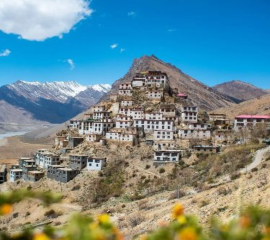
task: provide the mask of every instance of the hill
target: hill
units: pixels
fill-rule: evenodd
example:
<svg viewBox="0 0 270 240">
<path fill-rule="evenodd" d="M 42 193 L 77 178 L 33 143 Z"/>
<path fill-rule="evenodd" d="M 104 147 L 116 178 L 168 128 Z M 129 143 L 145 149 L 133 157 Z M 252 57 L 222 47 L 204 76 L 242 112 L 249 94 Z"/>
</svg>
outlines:
<svg viewBox="0 0 270 240">
<path fill-rule="evenodd" d="M 227 82 L 214 86 L 213 89 L 214 89 L 220 93 L 228 97 L 233 101 L 237 103 L 256 98 L 264 95 L 268 93 L 266 91 L 248 83 L 240 81 L 234 81 L 236 80 L 228 82 Z"/>
<path fill-rule="evenodd" d="M 0 113 L 0 122 L 9 123 L 31 124 L 42 123 L 62 123 L 78 114 L 97 102 L 102 96 L 110 90 L 110 85 L 102 84 L 91 86 L 83 86 L 75 82 L 45 82 L 47 83 L 34 82 L 18 81 L 14 83 L 0 87 L 0 106 L 2 111 Z"/>
<path fill-rule="evenodd" d="M 233 119 L 235 116 L 245 114 L 253 115 L 257 114 L 262 115 L 270 115 L 270 94 L 268 94 L 261 97 L 243 102 L 239 104 L 229 107 L 221 108 L 214 111 L 216 113 L 226 113 L 229 118 Z"/>
<path fill-rule="evenodd" d="M 187 93 L 192 103 L 198 106 L 204 110 L 213 110 L 222 107 L 228 106 L 232 104 L 232 101 L 215 90 L 200 82 L 196 80 L 184 73 L 179 69 L 169 63 L 165 63 L 156 57 L 152 55 L 153 56 L 144 56 L 138 59 L 135 59 L 131 67 L 125 76 L 114 83 L 111 91 L 107 94 L 105 98 L 108 98 L 110 94 L 117 92 L 118 88 L 121 83 L 129 82 L 135 77 L 136 73 L 146 71 L 159 71 L 166 72 L 169 78 L 170 82 L 170 86 L 173 88 L 177 88 L 179 92 Z"/>
</svg>

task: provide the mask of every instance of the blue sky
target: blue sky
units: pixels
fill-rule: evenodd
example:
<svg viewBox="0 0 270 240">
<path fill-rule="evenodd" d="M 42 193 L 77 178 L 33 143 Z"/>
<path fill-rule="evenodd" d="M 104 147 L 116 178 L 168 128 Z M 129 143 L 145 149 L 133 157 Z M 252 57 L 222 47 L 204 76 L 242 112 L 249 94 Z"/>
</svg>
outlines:
<svg viewBox="0 0 270 240">
<path fill-rule="evenodd" d="M 62 18 L 73 28 L 61 37 L 50 37 L 37 41 L 29 38 L 42 38 L 41 34 L 34 33 L 35 29 L 26 19 L 31 13 L 10 15 L 20 11 L 9 4 L 7 0 L 0 0 L 7 3 L 4 10 L 0 8 L 0 41 L 0 86 L 20 79 L 28 81 L 63 81 L 74 80 L 85 85 L 90 85 L 100 83 L 112 83 L 127 72 L 134 58 L 153 54 L 165 61 L 173 64 L 189 75 L 211 86 L 225 81 L 236 80 L 242 80 L 264 88 L 270 88 L 270 0 L 264 0 L 126 0 L 94 0 L 89 4 L 92 11 L 84 12 L 84 20 L 78 20 L 76 26 L 69 23 L 74 20 L 67 19 L 60 11 L 55 13 L 60 15 L 51 21 L 49 17 L 40 20 L 48 32 L 52 32 L 50 28 L 59 26 Z M 3 25 L 4 19 L 8 23 L 15 23 L 16 28 L 8 29 L 9 24 Z M 73 61 L 74 67 L 69 66 L 68 59 Z M 78 1 L 81 3 L 85 0 L 69 0 L 74 2 Z M 26 33 L 27 29 L 32 29 L 30 33 Z M 53 3 L 60 0 L 49 0 Z M 118 45 L 114 48 L 110 47 L 114 44 Z M 4 50 L 10 50 L 8 54 Z M 27 0 L 31 2 L 38 0 Z M 12 32 L 17 34 L 6 34 Z"/>
</svg>

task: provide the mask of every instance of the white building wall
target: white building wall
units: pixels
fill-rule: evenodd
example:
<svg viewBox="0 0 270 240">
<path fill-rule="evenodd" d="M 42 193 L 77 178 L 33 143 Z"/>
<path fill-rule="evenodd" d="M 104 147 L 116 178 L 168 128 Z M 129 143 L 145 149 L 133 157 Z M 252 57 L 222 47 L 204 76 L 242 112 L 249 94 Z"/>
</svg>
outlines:
<svg viewBox="0 0 270 240">
<path fill-rule="evenodd" d="M 89 171 L 93 170 L 94 171 L 98 171 L 103 169 L 101 168 L 103 168 L 105 164 L 105 160 L 101 159 L 103 160 L 99 159 L 88 159 L 87 162 L 87 170 Z"/>
<path fill-rule="evenodd" d="M 154 140 L 158 140 L 169 141 L 174 139 L 174 132 L 172 131 L 164 131 L 158 130 L 160 131 L 154 131 Z"/>
<path fill-rule="evenodd" d="M 128 101 L 123 100 L 122 102 L 121 100 L 121 107 L 125 107 L 132 106 L 133 105 L 133 101 L 130 101 L 126 100 Z"/>
<path fill-rule="evenodd" d="M 116 121 L 116 128 L 123 128 L 124 129 L 128 127 L 131 127 L 133 123 L 133 121 Z"/>
<path fill-rule="evenodd" d="M 154 162 L 161 162 L 159 163 L 173 162 L 177 163 L 179 161 L 180 157 L 181 156 L 179 150 L 178 152 L 176 151 L 171 151 L 167 150 L 169 151 L 155 151 L 154 156 Z"/>
<path fill-rule="evenodd" d="M 173 131 L 174 129 L 174 123 L 173 121 L 159 120 L 151 120 L 137 119 L 139 120 L 134 120 L 134 125 L 135 127 L 139 127 L 144 129 L 144 131 L 148 132 L 156 130 Z"/>
<path fill-rule="evenodd" d="M 195 130 L 185 129 L 181 129 L 178 131 L 178 135 L 180 139 L 210 139 L 211 137 L 211 131 L 209 130 Z"/>
<path fill-rule="evenodd" d="M 14 182 L 17 181 L 17 180 L 22 178 L 22 170 L 18 171 L 20 169 L 11 169 L 10 172 L 10 182 Z"/>
<path fill-rule="evenodd" d="M 118 93 L 119 95 L 124 96 L 132 96 L 132 90 L 126 89 L 128 90 L 119 90 Z"/>
</svg>

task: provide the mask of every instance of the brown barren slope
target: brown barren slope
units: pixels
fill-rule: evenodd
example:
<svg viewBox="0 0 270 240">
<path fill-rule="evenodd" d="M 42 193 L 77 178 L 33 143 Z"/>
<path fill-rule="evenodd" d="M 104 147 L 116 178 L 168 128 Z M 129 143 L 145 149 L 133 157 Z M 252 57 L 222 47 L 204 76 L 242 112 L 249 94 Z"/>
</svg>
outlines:
<svg viewBox="0 0 270 240">
<path fill-rule="evenodd" d="M 237 105 L 236 105 L 229 107 L 221 108 L 214 111 L 216 113 L 226 113 L 229 118 L 233 119 L 235 116 L 245 114 L 256 115 L 254 114 L 265 115 L 270 115 L 270 94 L 269 94 L 258 98 L 243 102 Z"/>
<path fill-rule="evenodd" d="M 223 94 L 230 97 L 236 102 L 240 102 L 252 99 L 263 96 L 263 95 L 267 94 L 267 91 L 266 91 L 248 83 L 240 81 L 234 81 L 226 82 L 215 86 L 212 88 Z"/>
<path fill-rule="evenodd" d="M 177 88 L 179 92 L 182 92 L 188 94 L 189 98 L 193 103 L 193 104 L 198 106 L 204 110 L 213 110 L 218 108 L 227 106 L 232 104 L 232 101 L 208 86 L 196 80 L 182 72 L 181 70 L 170 64 L 162 61 L 154 56 L 144 56 L 138 59 L 135 59 L 130 69 L 126 75 L 122 78 L 117 81 L 113 84 L 112 89 L 104 98 L 108 98 L 109 94 L 113 93 L 117 93 L 118 88 L 120 84 L 126 82 L 130 82 L 136 74 L 136 73 L 146 71 L 159 71 L 166 72 L 169 78 L 170 82 L 170 86 L 173 88 Z"/>
</svg>

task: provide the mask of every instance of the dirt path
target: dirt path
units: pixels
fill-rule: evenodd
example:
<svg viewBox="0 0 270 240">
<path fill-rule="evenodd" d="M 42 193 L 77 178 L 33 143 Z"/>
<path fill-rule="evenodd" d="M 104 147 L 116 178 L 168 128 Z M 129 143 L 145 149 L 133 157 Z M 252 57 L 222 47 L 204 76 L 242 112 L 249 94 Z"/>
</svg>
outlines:
<svg viewBox="0 0 270 240">
<path fill-rule="evenodd" d="M 253 162 L 250 164 L 245 168 L 241 170 L 240 169 L 240 173 L 245 173 L 250 171 L 258 166 L 263 161 L 266 154 L 269 153 L 270 155 L 270 146 L 267 147 L 262 149 L 261 149 L 257 151 L 256 151 L 255 155 L 253 159 Z"/>
</svg>

